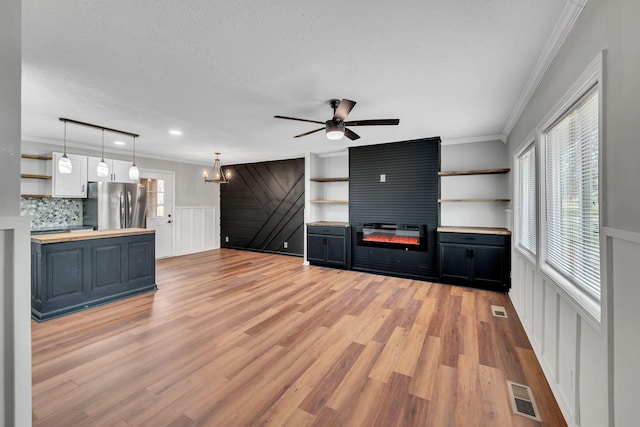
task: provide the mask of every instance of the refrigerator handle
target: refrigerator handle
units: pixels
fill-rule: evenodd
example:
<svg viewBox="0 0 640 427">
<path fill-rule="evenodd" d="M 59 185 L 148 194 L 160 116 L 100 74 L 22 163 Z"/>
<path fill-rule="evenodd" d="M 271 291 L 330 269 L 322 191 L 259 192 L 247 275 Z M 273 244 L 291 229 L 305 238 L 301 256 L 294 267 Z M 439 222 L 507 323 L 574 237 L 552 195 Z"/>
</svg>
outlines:
<svg viewBox="0 0 640 427">
<path fill-rule="evenodd" d="M 127 227 L 131 227 L 132 225 L 133 220 L 132 213 L 133 208 L 131 191 L 127 190 L 127 194 L 128 202 L 127 204 L 128 208 L 127 218 L 128 220 Z"/>
<path fill-rule="evenodd" d="M 125 201 L 123 193 L 121 191 L 120 196 L 120 228 L 124 228 L 126 227 L 125 220 Z"/>
</svg>

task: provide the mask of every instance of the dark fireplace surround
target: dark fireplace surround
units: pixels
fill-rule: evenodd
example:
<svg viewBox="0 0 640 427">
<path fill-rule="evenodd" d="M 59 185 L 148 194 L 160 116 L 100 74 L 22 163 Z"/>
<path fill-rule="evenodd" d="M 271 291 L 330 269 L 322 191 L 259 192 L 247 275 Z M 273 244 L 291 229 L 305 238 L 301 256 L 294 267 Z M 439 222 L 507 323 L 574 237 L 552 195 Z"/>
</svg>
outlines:
<svg viewBox="0 0 640 427">
<path fill-rule="evenodd" d="M 352 233 L 352 269 L 361 271 L 427 280 L 438 280 L 436 233 L 440 212 L 438 200 L 440 192 L 438 173 L 440 166 L 440 137 L 349 148 L 349 216 Z"/>
</svg>

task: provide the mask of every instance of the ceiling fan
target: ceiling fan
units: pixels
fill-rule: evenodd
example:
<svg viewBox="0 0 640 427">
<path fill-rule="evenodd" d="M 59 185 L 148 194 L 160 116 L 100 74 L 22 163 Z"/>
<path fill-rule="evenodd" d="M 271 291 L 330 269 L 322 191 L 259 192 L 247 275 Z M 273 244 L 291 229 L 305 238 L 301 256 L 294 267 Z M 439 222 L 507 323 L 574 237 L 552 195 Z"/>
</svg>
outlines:
<svg viewBox="0 0 640 427">
<path fill-rule="evenodd" d="M 345 126 L 363 126 L 386 125 L 399 125 L 399 119 L 380 119 L 364 120 L 344 121 L 347 116 L 356 104 L 356 102 L 348 99 L 333 99 L 328 102 L 334 111 L 333 117 L 325 122 L 277 115 L 273 116 L 275 118 L 307 122 L 325 125 L 317 129 L 294 136 L 295 139 L 304 136 L 309 135 L 322 130 L 326 130 L 326 135 L 328 139 L 334 140 L 338 140 L 345 136 L 351 140 L 355 140 L 361 137 L 349 129 Z"/>
</svg>

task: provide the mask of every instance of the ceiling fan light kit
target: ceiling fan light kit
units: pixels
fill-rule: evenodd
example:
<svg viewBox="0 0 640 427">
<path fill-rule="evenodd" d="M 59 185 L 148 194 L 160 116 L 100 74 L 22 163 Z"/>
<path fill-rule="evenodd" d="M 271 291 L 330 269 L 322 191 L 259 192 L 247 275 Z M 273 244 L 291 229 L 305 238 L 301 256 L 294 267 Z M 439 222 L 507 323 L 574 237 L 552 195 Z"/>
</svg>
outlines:
<svg viewBox="0 0 640 427">
<path fill-rule="evenodd" d="M 298 138 L 304 136 L 324 130 L 327 138 L 331 140 L 338 140 L 345 136 L 351 140 L 355 140 L 361 137 L 346 127 L 349 126 L 361 126 L 384 125 L 399 125 L 399 119 L 382 119 L 349 121 L 344 121 L 347 116 L 356 104 L 356 102 L 348 99 L 333 99 L 328 102 L 334 111 L 333 118 L 325 122 L 278 115 L 273 116 L 275 118 L 313 123 L 322 124 L 325 126 L 294 136 L 294 138 Z"/>
<path fill-rule="evenodd" d="M 336 123 L 329 119 L 326 124 L 326 137 L 331 140 L 338 140 L 343 138 L 345 129 L 345 125 L 344 122 L 340 122 Z"/>
</svg>

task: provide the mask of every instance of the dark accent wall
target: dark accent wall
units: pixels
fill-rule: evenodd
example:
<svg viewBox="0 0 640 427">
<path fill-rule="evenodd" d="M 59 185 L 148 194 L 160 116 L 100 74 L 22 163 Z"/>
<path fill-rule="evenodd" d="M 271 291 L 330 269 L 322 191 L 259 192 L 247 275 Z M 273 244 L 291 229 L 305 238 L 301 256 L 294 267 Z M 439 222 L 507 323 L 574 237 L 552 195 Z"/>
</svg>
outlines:
<svg viewBox="0 0 640 427">
<path fill-rule="evenodd" d="M 220 184 L 221 230 L 221 247 L 280 253 L 303 256 L 304 250 L 304 190 L 305 164 L 304 159 L 285 160 L 228 166 L 233 175 L 229 184 Z M 286 241 L 289 248 L 283 248 Z"/>
<path fill-rule="evenodd" d="M 440 137 L 349 148 L 349 199 L 350 222 L 352 227 L 352 265 L 354 269 L 359 270 L 430 279 L 438 279 L 436 232 L 439 221 L 439 207 L 438 200 L 440 192 L 438 174 L 440 167 Z M 375 248 L 357 245 L 356 233 L 361 225 L 370 222 L 400 224 L 418 224 L 426 226 L 427 252 L 414 252 L 401 249 Z M 385 182 L 381 182 L 381 174 L 385 174 Z"/>
</svg>

